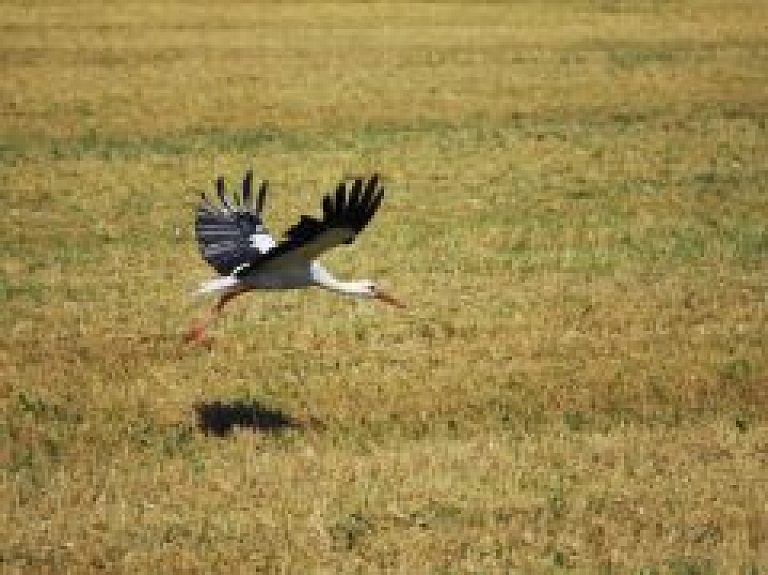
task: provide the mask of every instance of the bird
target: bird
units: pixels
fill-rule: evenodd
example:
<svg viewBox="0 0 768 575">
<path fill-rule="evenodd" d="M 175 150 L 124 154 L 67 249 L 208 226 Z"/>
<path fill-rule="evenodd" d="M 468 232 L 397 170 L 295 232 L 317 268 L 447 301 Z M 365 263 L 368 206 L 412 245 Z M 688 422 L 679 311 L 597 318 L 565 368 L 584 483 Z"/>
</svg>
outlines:
<svg viewBox="0 0 768 575">
<path fill-rule="evenodd" d="M 302 215 L 297 223 L 288 229 L 278 243 L 263 223 L 264 206 L 269 182 L 261 181 L 255 201 L 253 171 L 247 170 L 242 183 L 242 198 L 235 193 L 228 197 L 224 177 L 217 177 L 216 188 L 219 204 L 210 201 L 204 191 L 196 212 L 195 231 L 200 255 L 219 275 L 202 283 L 197 291 L 198 295 L 214 294 L 219 298 L 206 315 L 197 320 L 185 334 L 186 342 L 206 344 L 208 327 L 220 316 L 226 304 L 240 295 L 253 290 L 272 290 L 306 288 L 317 286 L 336 293 L 357 298 L 375 299 L 399 308 L 406 308 L 405 304 L 385 291 L 371 280 L 341 281 L 316 259 L 334 247 L 353 243 L 357 236 L 369 223 L 379 208 L 384 194 L 377 172 L 369 177 L 339 182 L 334 192 L 326 194 L 322 200 L 322 217 Z"/>
</svg>

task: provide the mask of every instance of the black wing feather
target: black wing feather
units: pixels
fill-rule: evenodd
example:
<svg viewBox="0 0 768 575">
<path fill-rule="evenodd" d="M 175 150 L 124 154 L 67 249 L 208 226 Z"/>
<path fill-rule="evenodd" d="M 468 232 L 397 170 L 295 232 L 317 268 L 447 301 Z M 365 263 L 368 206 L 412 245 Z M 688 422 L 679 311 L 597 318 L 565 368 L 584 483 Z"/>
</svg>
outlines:
<svg viewBox="0 0 768 575">
<path fill-rule="evenodd" d="M 334 219 L 340 219 L 346 206 L 346 187 L 342 182 L 337 188 L 335 195 L 334 206 Z"/>
<path fill-rule="evenodd" d="M 249 210 L 253 209 L 252 194 L 252 184 L 253 172 L 250 170 L 248 170 L 244 178 L 242 186 L 243 196 L 242 206 Z"/>
<path fill-rule="evenodd" d="M 253 266 L 245 266 L 238 274 L 246 275 L 255 267 L 267 266 L 272 261 L 276 263 L 284 257 L 289 259 L 293 256 L 299 261 L 312 260 L 325 251 L 342 243 L 351 243 L 370 221 L 377 210 L 383 197 L 383 191 L 378 188 L 378 175 L 373 175 L 363 192 L 363 180 L 355 181 L 348 197 L 344 183 L 339 184 L 334 192 L 325 196 L 322 203 L 323 211 L 322 219 L 303 215 L 297 224 L 288 229 L 285 234 L 286 239 L 256 261 L 252 262 Z"/>
<path fill-rule="evenodd" d="M 268 185 L 268 181 L 264 180 L 261 184 L 259 189 L 259 193 L 258 197 L 256 210 L 258 213 L 262 213 L 264 208 L 264 204 Z"/>
<path fill-rule="evenodd" d="M 366 224 L 370 221 L 375 214 L 379 207 L 383 198 L 383 192 L 379 192 L 379 193 L 375 195 L 368 205 L 370 205 L 366 214 Z"/>
<path fill-rule="evenodd" d="M 339 184 L 334 194 L 328 194 L 323 199 L 323 220 L 303 215 L 298 223 L 286 231 L 285 236 L 289 242 L 298 243 L 303 243 L 311 241 L 313 237 L 332 228 L 342 228 L 350 230 L 356 236 L 364 229 L 378 209 L 383 198 L 384 191 L 378 188 L 378 174 L 374 174 L 371 178 L 363 191 L 363 180 L 359 179 L 354 182 L 348 198 L 346 194 L 346 188 L 343 183 Z M 287 242 L 282 242 L 276 249 L 281 247 Z"/>
<path fill-rule="evenodd" d="M 324 220 L 333 219 L 335 216 L 335 212 L 333 199 L 330 195 L 326 195 L 323 199 L 323 204 L 322 204 Z M 290 230 L 286 235 L 290 237 Z M 307 216 L 302 216 L 302 221 L 305 217 Z"/>
<path fill-rule="evenodd" d="M 374 195 L 377 191 L 378 181 L 378 176 L 379 175 L 375 174 L 368 183 L 365 190 L 364 203 L 369 204 Z"/>
<path fill-rule="evenodd" d="M 221 202 L 227 210 L 231 211 L 233 210 L 233 206 L 229 198 L 226 196 L 225 181 L 223 177 L 219 177 L 216 182 L 216 186 L 217 194 Z"/>
<path fill-rule="evenodd" d="M 323 221 L 310 216 L 302 215 L 298 224 L 295 225 L 288 229 L 285 234 L 288 239 L 293 242 L 298 243 L 308 242 L 309 241 L 323 230 Z"/>
<path fill-rule="evenodd" d="M 250 205 L 252 198 L 252 174 L 249 170 L 244 179 L 242 202 L 236 194 L 234 202 L 227 196 L 223 176 L 216 180 L 216 190 L 222 207 L 213 206 L 204 193 L 196 215 L 196 234 L 201 255 L 216 271 L 223 275 L 230 274 L 241 265 L 249 263 L 260 257 L 276 244 L 262 222 L 261 209 L 256 210 Z M 263 182 L 259 195 L 259 208 L 263 206 L 267 186 Z"/>
</svg>

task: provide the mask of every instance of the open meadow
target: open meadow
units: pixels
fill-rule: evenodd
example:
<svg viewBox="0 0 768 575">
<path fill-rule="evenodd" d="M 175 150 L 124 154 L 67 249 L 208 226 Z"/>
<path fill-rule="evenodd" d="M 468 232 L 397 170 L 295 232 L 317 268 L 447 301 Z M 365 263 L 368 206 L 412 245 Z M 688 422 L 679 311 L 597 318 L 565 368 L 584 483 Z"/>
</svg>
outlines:
<svg viewBox="0 0 768 575">
<path fill-rule="evenodd" d="M 56 2 L 2 1 L 0 29 L 0 572 L 5 573 L 532 573 L 768 573 L 768 17 L 763 0 L 586 0 L 476 4 L 171 2 Z M 323 261 L 342 278 L 373 278 L 409 304 L 405 311 L 314 290 L 244 295 L 214 329 L 211 349 L 183 344 L 181 334 L 206 306 L 189 295 L 212 272 L 198 256 L 192 220 L 196 203 L 220 173 L 235 187 L 249 167 L 271 183 L 265 220 L 276 235 L 319 206 L 340 178 L 380 171 L 387 193 L 381 211 L 353 246 L 332 251 Z"/>
</svg>

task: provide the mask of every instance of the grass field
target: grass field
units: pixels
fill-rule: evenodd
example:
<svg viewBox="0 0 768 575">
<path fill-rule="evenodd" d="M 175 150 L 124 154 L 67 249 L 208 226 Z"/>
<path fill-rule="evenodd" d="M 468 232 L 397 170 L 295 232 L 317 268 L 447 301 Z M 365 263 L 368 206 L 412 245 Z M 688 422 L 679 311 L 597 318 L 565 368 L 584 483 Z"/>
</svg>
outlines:
<svg viewBox="0 0 768 575">
<path fill-rule="evenodd" d="M 587 0 L 477 4 L 109 2 L 3 2 L 0 20 L 0 479 L 0 571 L 4 573 L 120 572 L 255 573 L 461 573 L 550 572 L 675 574 L 768 572 L 768 19 L 763 0 Z M 192 217 L 198 196 L 221 173 L 236 185 L 248 167 L 271 182 L 267 222 L 279 234 L 304 210 L 319 211 L 321 196 L 342 177 L 379 170 L 389 191 L 382 210 L 352 249 L 337 250 L 324 261 L 343 278 L 374 277 L 410 304 L 406 312 L 319 292 L 253 294 L 237 301 L 215 331 L 211 350 L 184 346 L 180 334 L 204 308 L 188 295 L 211 272 L 197 256 Z"/>
</svg>

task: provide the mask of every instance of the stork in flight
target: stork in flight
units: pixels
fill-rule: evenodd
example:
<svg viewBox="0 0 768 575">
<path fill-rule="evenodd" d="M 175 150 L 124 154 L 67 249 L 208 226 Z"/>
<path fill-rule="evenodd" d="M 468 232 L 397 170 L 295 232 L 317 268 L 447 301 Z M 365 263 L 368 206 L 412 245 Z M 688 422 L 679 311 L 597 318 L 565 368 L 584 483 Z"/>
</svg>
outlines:
<svg viewBox="0 0 768 575">
<path fill-rule="evenodd" d="M 248 291 L 259 289 L 290 289 L 317 286 L 345 295 L 362 298 L 374 298 L 401 308 L 406 306 L 369 280 L 340 281 L 315 259 L 323 253 L 341 244 L 350 244 L 370 221 L 384 198 L 377 173 L 366 181 L 357 178 L 348 189 L 344 182 L 338 184 L 335 193 L 324 196 L 322 219 L 303 215 L 297 224 L 287 230 L 284 241 L 277 243 L 263 224 L 262 216 L 268 183 L 264 180 L 260 185 L 255 206 L 253 202 L 253 174 L 248 170 L 242 183 L 242 202 L 236 194 L 231 198 L 227 196 L 223 177 L 217 179 L 216 187 L 221 206 L 214 206 L 203 193 L 196 215 L 196 234 L 201 256 L 222 276 L 203 283 L 197 293 L 219 295 L 218 301 L 206 316 L 197 321 L 185 335 L 187 342 L 205 343 L 207 327 L 219 316 L 227 302 Z"/>
</svg>

